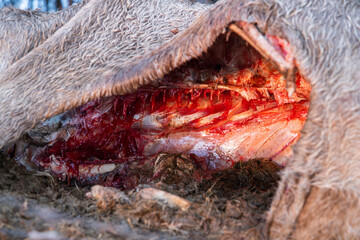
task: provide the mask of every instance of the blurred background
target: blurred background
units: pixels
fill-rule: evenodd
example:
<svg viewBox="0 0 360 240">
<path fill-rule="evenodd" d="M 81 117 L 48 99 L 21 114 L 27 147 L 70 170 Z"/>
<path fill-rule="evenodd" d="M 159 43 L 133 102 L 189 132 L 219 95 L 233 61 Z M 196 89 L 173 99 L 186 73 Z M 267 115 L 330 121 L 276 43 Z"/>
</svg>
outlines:
<svg viewBox="0 0 360 240">
<path fill-rule="evenodd" d="M 26 9 L 35 9 L 39 8 L 43 11 L 53 12 L 54 11 L 60 10 L 69 6 L 73 4 L 74 3 L 80 2 L 82 0 L 0 0 L 0 8 L 4 7 L 5 6 L 13 6 L 17 8 Z"/>
<path fill-rule="evenodd" d="M 14 6 L 14 7 L 27 10 L 28 9 L 36 9 L 38 8 L 42 10 L 42 11 L 51 12 L 63 9 L 73 4 L 82 1 L 80 0 L 0 0 L 0 8 L 7 6 Z M 214 3 L 218 0 L 192 0 L 190 1 L 195 1 L 203 3 Z"/>
</svg>

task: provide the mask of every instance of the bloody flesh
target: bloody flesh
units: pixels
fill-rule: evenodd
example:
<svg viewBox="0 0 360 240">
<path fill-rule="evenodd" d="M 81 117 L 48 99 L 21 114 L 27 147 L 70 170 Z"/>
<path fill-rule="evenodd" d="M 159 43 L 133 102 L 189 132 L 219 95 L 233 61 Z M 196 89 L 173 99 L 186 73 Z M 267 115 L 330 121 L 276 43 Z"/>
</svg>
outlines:
<svg viewBox="0 0 360 240">
<path fill-rule="evenodd" d="M 96 100 L 69 111 L 54 120 L 47 120 L 43 125 L 56 121 L 60 122 L 61 127 L 49 134 L 45 143 L 31 143 L 26 157 L 39 168 L 48 170 L 63 180 L 76 179 L 81 181 L 102 182 L 108 185 L 124 188 L 130 188 L 141 182 L 147 182 L 138 174 L 134 174 L 133 168 L 139 169 L 155 159 L 159 153 L 181 154 L 189 156 L 196 166 L 200 166 L 204 177 L 213 172 L 229 167 L 235 162 L 253 159 L 272 159 L 280 165 L 286 164 L 290 147 L 299 137 L 308 112 L 310 88 L 309 84 L 297 73 L 296 78 L 296 92 L 290 99 L 287 94 L 284 77 L 267 61 L 238 37 L 233 36 L 227 40 L 222 35 L 210 50 L 199 59 L 194 59 L 171 72 L 152 85 L 142 86 L 135 93 Z"/>
</svg>

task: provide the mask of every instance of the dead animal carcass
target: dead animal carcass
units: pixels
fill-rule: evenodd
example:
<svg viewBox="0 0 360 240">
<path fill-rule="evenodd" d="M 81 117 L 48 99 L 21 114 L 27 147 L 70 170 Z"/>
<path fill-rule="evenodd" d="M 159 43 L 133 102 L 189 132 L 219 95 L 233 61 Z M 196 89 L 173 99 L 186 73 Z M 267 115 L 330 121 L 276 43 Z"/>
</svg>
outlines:
<svg viewBox="0 0 360 240">
<path fill-rule="evenodd" d="M 267 217 L 264 234 L 274 239 L 291 237 L 297 239 L 342 238 L 347 239 L 359 237 L 360 179 L 360 137 L 360 87 L 358 66 L 360 62 L 360 4 L 322 1 L 221 1 L 211 6 L 187 1 L 107 1 L 85 1 L 66 10 L 52 14 L 5 9 L 0 12 L 1 29 L 0 64 L 0 145 L 17 160 L 30 168 L 45 171 L 63 181 L 75 181 L 85 184 L 101 184 L 127 190 L 160 176 L 168 165 L 162 159 L 166 156 L 181 155 L 183 170 L 195 180 L 208 179 L 216 172 L 232 167 L 235 163 L 258 159 L 270 160 L 282 168 L 281 180 Z M 154 171 L 148 176 L 143 172 Z"/>
</svg>

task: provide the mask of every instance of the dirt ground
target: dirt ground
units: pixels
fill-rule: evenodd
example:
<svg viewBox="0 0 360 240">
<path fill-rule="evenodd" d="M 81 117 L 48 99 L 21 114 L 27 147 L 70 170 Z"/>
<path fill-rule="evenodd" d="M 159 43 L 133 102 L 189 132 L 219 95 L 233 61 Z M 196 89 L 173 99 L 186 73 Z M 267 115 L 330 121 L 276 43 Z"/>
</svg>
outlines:
<svg viewBox="0 0 360 240">
<path fill-rule="evenodd" d="M 261 230 L 264 224 L 264 213 L 270 206 L 279 178 L 277 173 L 279 169 L 271 162 L 252 161 L 248 163 L 237 164 L 234 168 L 216 173 L 211 180 L 204 180 L 200 182 L 190 181 L 184 177 L 176 183 L 165 177 L 127 192 L 122 192 L 116 189 L 97 187 L 102 191 L 90 195 L 91 187 L 87 186 L 80 187 L 75 183 L 68 185 L 58 182 L 46 173 L 28 171 L 3 155 L 0 159 L 0 239 L 175 239 L 262 239 Z M 178 196 L 189 205 L 186 209 L 172 205 L 163 200 L 142 198 L 141 189 L 155 188 Z"/>
</svg>

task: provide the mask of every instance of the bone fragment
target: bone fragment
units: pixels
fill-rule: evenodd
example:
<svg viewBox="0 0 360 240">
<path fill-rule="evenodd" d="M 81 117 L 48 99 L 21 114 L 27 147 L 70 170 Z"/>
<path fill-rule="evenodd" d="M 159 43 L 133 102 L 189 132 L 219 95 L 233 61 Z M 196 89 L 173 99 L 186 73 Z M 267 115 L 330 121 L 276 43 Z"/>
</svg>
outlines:
<svg viewBox="0 0 360 240">
<path fill-rule="evenodd" d="M 182 198 L 164 191 L 152 188 L 144 188 L 138 192 L 139 196 L 144 199 L 149 200 L 154 200 L 162 204 L 166 203 L 165 204 L 172 208 L 178 208 L 182 210 L 182 211 L 186 211 L 191 206 L 190 202 Z"/>
<path fill-rule="evenodd" d="M 80 165 L 79 168 L 79 172 L 81 175 L 88 176 L 92 176 L 101 174 L 113 171 L 115 169 L 116 165 L 112 163 L 110 164 L 104 164 L 93 166 L 84 166 Z"/>
<path fill-rule="evenodd" d="M 91 191 L 85 194 L 87 198 L 96 200 L 97 204 L 97 207 L 103 209 L 108 209 L 114 207 L 118 203 L 125 204 L 131 204 L 131 201 L 127 195 L 123 192 L 115 188 L 110 187 L 106 187 L 98 185 L 91 187 Z"/>
</svg>

